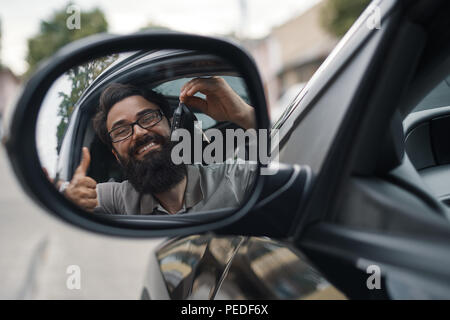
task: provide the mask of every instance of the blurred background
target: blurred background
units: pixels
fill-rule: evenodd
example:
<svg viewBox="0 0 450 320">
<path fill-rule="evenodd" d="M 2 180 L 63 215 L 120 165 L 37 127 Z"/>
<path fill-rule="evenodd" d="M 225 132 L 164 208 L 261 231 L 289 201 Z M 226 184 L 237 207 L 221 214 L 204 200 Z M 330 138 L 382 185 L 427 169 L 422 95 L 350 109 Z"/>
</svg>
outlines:
<svg viewBox="0 0 450 320">
<path fill-rule="evenodd" d="M 209 0 L 107 0 L 85 0 L 71 1 L 49 0 L 42 2 L 0 0 L 0 118 L 8 106 L 12 105 L 20 87 L 45 59 L 49 58 L 61 47 L 75 40 L 97 33 L 125 34 L 147 29 L 156 30 L 163 29 L 229 38 L 241 44 L 255 59 L 263 81 L 272 122 L 276 120 L 318 68 L 370 1 L 366 0 L 234 0 L 227 1 Z M 6 158 L 5 150 L 0 148 L 0 262 L 0 299 L 135 299 L 139 298 L 148 258 L 154 247 L 163 239 L 149 240 L 130 240 L 106 237 L 85 232 L 62 223 L 52 217 L 25 196 L 24 192 L 16 181 Z M 73 264 L 79 266 L 81 271 L 81 289 L 69 290 L 66 284 L 69 275 L 66 269 Z M 81 11 L 80 28 L 71 30 L 67 29 L 66 20 L 71 14 L 69 8 L 75 6 Z"/>
</svg>

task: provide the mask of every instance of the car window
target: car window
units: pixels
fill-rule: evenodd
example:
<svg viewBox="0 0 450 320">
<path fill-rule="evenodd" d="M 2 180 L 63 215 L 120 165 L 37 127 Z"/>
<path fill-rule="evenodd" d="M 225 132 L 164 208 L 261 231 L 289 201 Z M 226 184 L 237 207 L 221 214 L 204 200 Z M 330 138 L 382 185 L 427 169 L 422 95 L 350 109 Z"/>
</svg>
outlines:
<svg viewBox="0 0 450 320">
<path fill-rule="evenodd" d="M 171 96 L 178 97 L 182 86 L 194 77 L 184 78 L 174 80 L 166 82 L 157 86 L 152 89 L 166 96 Z M 221 76 L 233 89 L 241 98 L 249 104 L 249 100 L 245 84 L 242 78 L 234 76 Z M 204 96 L 200 94 L 196 95 Z"/>
<path fill-rule="evenodd" d="M 178 98 L 182 87 L 185 83 L 193 79 L 193 77 L 185 77 L 178 79 L 174 80 L 163 83 L 153 88 L 153 90 L 169 98 Z M 242 78 L 234 76 L 221 76 L 241 98 L 249 104 L 249 99 L 245 85 L 245 83 Z M 195 113 L 197 118 L 202 124 L 202 129 L 205 130 L 213 127 L 218 123 L 214 119 L 203 113 Z M 206 97 L 202 94 L 198 93 L 195 95 L 202 98 Z"/>
</svg>

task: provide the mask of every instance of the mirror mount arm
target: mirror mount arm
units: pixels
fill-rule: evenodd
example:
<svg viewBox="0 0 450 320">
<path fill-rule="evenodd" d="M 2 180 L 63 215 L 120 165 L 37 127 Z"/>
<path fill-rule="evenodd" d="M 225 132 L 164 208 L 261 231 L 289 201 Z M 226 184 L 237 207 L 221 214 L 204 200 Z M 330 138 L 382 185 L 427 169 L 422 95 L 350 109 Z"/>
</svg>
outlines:
<svg viewBox="0 0 450 320">
<path fill-rule="evenodd" d="M 298 221 L 312 185 L 312 171 L 308 166 L 304 166 L 279 164 L 277 174 L 266 176 L 263 189 L 256 205 L 241 219 L 226 227 L 215 230 L 214 233 L 221 235 L 265 236 L 273 238 L 283 239 L 289 237 Z"/>
</svg>

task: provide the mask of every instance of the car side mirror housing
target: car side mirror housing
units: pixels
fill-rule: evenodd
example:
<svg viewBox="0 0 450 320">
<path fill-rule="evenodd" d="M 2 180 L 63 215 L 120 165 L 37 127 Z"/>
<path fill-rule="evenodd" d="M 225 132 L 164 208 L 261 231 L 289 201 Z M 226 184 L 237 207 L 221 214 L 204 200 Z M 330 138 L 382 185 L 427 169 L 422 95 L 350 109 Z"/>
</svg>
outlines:
<svg viewBox="0 0 450 320">
<path fill-rule="evenodd" d="M 263 148 L 270 157 L 270 125 L 263 86 L 255 62 L 242 48 L 226 40 L 187 34 L 162 32 L 158 33 L 140 33 L 123 36 L 98 35 L 75 42 L 63 48 L 44 63 L 25 85 L 21 95 L 7 120 L 3 141 L 16 176 L 28 194 L 50 213 L 69 223 L 88 230 L 116 236 L 141 237 L 173 236 L 212 231 L 234 234 L 253 233 L 243 228 L 242 221 L 257 220 L 262 216 L 269 217 L 267 212 L 259 216 L 254 214 L 278 196 L 266 181 L 286 181 L 285 192 L 295 185 L 305 192 L 312 177 L 308 168 L 277 166 L 276 174 L 259 154 Z M 175 145 L 164 139 L 173 124 L 172 113 L 181 101 L 192 109 L 196 120 L 193 141 L 198 134 L 199 143 L 178 153 L 181 162 L 173 158 Z M 218 145 L 237 138 L 227 138 L 227 132 L 244 132 L 246 139 L 231 150 Z M 284 237 L 294 214 L 290 212 L 274 235 Z M 269 218 L 262 223 L 255 234 L 271 235 L 269 224 L 274 222 Z M 223 106 L 231 116 L 224 117 L 210 106 Z M 108 104 L 104 101 L 111 101 L 102 123 L 100 108 Z M 218 91 L 230 99 L 215 103 Z M 246 109 L 253 119 L 240 116 L 240 110 Z M 121 198 L 108 199 L 108 192 L 115 195 L 120 191 Z M 83 191 L 85 198 L 76 196 L 74 189 Z M 174 165 L 166 166 L 168 153 Z M 228 181 L 238 189 L 234 190 L 223 181 Z M 238 199 L 231 207 L 227 201 Z M 184 163 L 185 159 L 193 159 L 192 163 Z M 196 151 L 202 155 L 196 160 Z M 194 157 L 186 156 L 191 151 Z M 219 155 L 223 161 L 217 161 Z"/>
</svg>

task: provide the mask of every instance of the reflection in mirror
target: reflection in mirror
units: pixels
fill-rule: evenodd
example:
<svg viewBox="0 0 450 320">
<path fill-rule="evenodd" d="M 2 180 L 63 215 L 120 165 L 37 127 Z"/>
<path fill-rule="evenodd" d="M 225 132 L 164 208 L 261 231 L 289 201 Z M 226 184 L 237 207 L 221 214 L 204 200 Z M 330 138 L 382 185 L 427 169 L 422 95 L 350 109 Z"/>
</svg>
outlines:
<svg viewBox="0 0 450 320">
<path fill-rule="evenodd" d="M 154 50 L 114 54 L 93 60 L 68 70 L 55 81 L 46 95 L 38 117 L 36 140 L 41 165 L 48 178 L 65 197 L 87 211 L 97 214 L 132 215 L 161 215 L 211 211 L 216 209 L 235 208 L 241 206 L 251 190 L 257 171 L 256 124 L 253 107 L 244 81 L 237 70 L 225 60 L 205 53 L 183 50 Z"/>
</svg>

